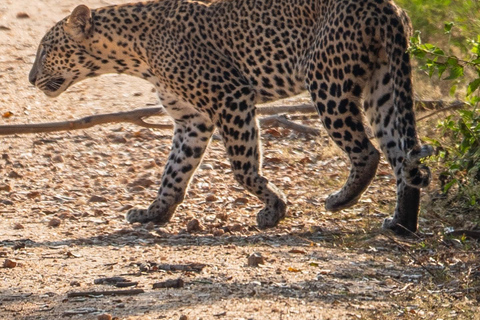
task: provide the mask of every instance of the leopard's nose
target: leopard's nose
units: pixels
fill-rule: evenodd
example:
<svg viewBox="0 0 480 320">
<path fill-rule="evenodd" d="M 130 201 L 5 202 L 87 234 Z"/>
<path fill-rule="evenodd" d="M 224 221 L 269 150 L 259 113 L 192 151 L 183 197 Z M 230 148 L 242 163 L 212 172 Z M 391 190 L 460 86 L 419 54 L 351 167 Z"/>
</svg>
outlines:
<svg viewBox="0 0 480 320">
<path fill-rule="evenodd" d="M 35 69 L 33 67 L 29 74 L 28 79 L 29 77 L 29 82 L 33 85 L 35 86 L 37 78 L 37 73 Z"/>
</svg>

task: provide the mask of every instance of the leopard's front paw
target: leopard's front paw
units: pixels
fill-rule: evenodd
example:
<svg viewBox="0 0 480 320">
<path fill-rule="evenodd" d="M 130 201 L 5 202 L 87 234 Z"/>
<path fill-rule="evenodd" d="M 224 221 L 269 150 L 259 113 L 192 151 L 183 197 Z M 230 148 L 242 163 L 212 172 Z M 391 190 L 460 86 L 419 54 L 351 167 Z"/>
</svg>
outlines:
<svg viewBox="0 0 480 320">
<path fill-rule="evenodd" d="M 130 209 L 126 215 L 126 219 L 129 223 L 133 223 L 138 222 L 143 223 L 152 222 L 161 224 L 169 222 L 175 211 L 177 205 L 172 205 L 168 206 L 160 204 L 158 200 L 155 200 L 149 207 L 148 209 Z"/>
<path fill-rule="evenodd" d="M 148 210 L 146 209 L 138 209 L 134 208 L 129 210 L 126 215 L 126 220 L 130 223 L 134 223 L 136 222 L 145 223 L 151 220 L 148 217 Z"/>
<path fill-rule="evenodd" d="M 263 208 L 257 215 L 257 223 L 259 228 L 262 229 L 271 228 L 277 226 L 280 221 L 285 218 L 286 212 L 286 200 L 278 198 L 274 203 L 273 206 Z"/>
</svg>

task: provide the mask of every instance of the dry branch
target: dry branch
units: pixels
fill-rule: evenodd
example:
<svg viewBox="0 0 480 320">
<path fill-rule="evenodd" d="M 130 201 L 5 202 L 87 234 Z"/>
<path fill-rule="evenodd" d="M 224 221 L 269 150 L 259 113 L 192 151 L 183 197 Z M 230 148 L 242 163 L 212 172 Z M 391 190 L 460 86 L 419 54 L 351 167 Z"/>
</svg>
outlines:
<svg viewBox="0 0 480 320">
<path fill-rule="evenodd" d="M 70 298 L 75 297 L 82 297 L 106 295 L 135 295 L 139 294 L 144 293 L 144 289 L 132 289 L 128 290 L 115 290 L 95 291 L 73 292 L 68 293 L 66 296 Z"/>
<path fill-rule="evenodd" d="M 206 265 L 207 264 L 197 263 L 193 263 L 191 264 L 162 264 L 156 265 L 156 268 L 160 270 L 171 271 L 180 271 L 201 272 Z"/>
<path fill-rule="evenodd" d="M 172 129 L 172 124 L 154 124 L 143 121 L 143 118 L 153 116 L 162 116 L 166 115 L 161 107 L 157 108 L 148 108 L 133 110 L 133 111 L 94 115 L 75 120 L 58 122 L 31 124 L 24 124 L 0 126 L 0 135 L 22 134 L 31 133 L 40 133 L 60 131 L 84 129 L 92 127 L 100 124 L 126 122 L 149 128 L 164 129 Z"/>
<path fill-rule="evenodd" d="M 162 117 L 167 115 L 162 107 L 155 107 L 153 108 L 144 108 L 131 111 L 88 116 L 80 119 L 67 121 L 32 124 L 26 124 L 6 125 L 0 126 L 0 135 L 5 135 L 35 133 L 40 133 L 75 130 L 89 128 L 100 124 L 125 122 L 135 124 L 143 127 L 159 129 L 173 129 L 173 124 L 155 124 L 144 121 L 145 117 L 158 116 Z M 285 113 L 312 114 L 316 114 L 316 110 L 314 106 L 310 104 L 299 104 L 301 105 L 283 106 L 261 106 L 257 108 L 257 114 L 272 116 L 260 119 L 260 125 L 269 127 L 277 125 L 297 131 L 314 135 L 319 135 L 319 130 L 293 122 L 280 114 Z M 417 120 L 420 121 L 440 112 L 467 106 L 464 102 L 458 101 L 448 104 L 442 101 L 416 101 L 416 107 L 422 109 L 430 109 L 441 108 Z"/>
<path fill-rule="evenodd" d="M 275 115 L 266 117 L 260 119 L 260 124 L 263 128 L 276 127 L 280 126 L 284 128 L 290 129 L 295 131 L 313 135 L 320 135 L 320 130 L 318 129 L 307 126 L 291 121 L 287 119 L 286 115 L 281 114 L 279 115 Z"/>
<path fill-rule="evenodd" d="M 154 283 L 153 285 L 153 289 L 164 288 L 180 288 L 184 287 L 184 281 L 180 278 L 176 279 L 167 280 L 163 282 Z"/>
</svg>

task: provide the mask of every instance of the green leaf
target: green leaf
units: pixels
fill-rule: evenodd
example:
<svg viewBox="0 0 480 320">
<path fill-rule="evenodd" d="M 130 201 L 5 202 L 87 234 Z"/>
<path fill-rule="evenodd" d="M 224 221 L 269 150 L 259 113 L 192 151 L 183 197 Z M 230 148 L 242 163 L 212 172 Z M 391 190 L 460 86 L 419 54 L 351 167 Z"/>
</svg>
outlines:
<svg viewBox="0 0 480 320">
<path fill-rule="evenodd" d="M 454 26 L 454 22 L 448 22 L 450 23 L 445 23 L 444 28 L 445 35 L 446 34 L 450 34 L 453 26 Z"/>
<path fill-rule="evenodd" d="M 478 78 L 469 83 L 469 84 L 467 88 L 467 97 L 469 96 L 477 90 L 480 85 L 480 78 Z"/>
<path fill-rule="evenodd" d="M 449 94 L 451 95 L 449 96 L 454 96 L 456 92 L 457 88 L 457 85 L 453 85 L 450 89 Z M 446 80 L 448 80 L 447 78 Z"/>
<path fill-rule="evenodd" d="M 449 76 L 443 80 L 454 80 L 464 76 L 464 68 L 457 63 L 456 65 L 451 67 L 449 70 Z"/>
<path fill-rule="evenodd" d="M 447 65 L 445 64 L 439 64 L 437 67 L 438 73 L 438 77 L 441 78 L 443 74 L 446 70 L 447 69 Z"/>
<path fill-rule="evenodd" d="M 448 191 L 454 184 L 458 182 L 458 180 L 457 179 L 453 179 L 445 185 L 443 189 L 444 193 L 447 193 Z"/>
</svg>

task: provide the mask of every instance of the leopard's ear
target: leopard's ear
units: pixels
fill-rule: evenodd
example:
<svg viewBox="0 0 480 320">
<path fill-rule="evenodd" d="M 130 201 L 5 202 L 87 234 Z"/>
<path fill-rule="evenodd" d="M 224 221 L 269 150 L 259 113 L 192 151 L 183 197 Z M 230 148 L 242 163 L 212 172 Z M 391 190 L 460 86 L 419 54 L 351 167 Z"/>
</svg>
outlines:
<svg viewBox="0 0 480 320">
<path fill-rule="evenodd" d="M 91 11 L 87 6 L 83 5 L 79 5 L 74 9 L 72 13 L 68 18 L 64 26 L 65 32 L 69 34 L 74 40 L 79 42 L 83 40 L 93 33 L 93 23 Z"/>
</svg>

